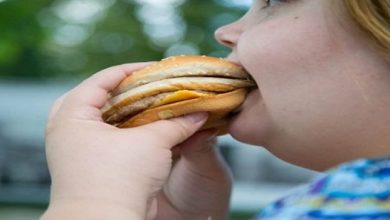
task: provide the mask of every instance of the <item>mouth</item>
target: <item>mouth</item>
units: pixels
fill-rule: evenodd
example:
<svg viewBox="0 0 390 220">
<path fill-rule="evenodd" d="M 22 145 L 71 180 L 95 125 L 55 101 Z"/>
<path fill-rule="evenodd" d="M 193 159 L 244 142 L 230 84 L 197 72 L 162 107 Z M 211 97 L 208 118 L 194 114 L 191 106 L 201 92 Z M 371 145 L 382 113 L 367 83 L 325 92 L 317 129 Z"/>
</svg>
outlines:
<svg viewBox="0 0 390 220">
<path fill-rule="evenodd" d="M 248 99 L 251 95 L 251 93 L 258 92 L 259 92 L 259 89 L 260 88 L 256 87 L 254 88 L 248 92 L 245 100 L 243 103 L 231 112 L 230 113 L 228 116 L 229 120 L 233 119 L 234 118 L 240 114 L 244 109 L 248 107 Z"/>
<path fill-rule="evenodd" d="M 227 117 L 228 121 L 230 121 L 238 115 L 239 115 L 242 110 L 242 105 L 240 105 L 240 106 L 231 112 L 229 114 Z"/>
<path fill-rule="evenodd" d="M 238 107 L 231 112 L 230 111 L 229 118 L 232 118 L 239 114 L 244 108 L 245 104 L 246 103 L 248 98 L 252 92 L 257 91 L 255 92 L 260 92 L 259 87 L 257 83 L 254 78 L 247 69 L 243 67 L 241 63 L 233 61 L 229 61 L 235 63 L 243 68 L 244 70 L 247 74 L 247 80 L 255 83 L 255 85 L 251 87 L 249 91 L 247 93 L 245 101 Z"/>
</svg>

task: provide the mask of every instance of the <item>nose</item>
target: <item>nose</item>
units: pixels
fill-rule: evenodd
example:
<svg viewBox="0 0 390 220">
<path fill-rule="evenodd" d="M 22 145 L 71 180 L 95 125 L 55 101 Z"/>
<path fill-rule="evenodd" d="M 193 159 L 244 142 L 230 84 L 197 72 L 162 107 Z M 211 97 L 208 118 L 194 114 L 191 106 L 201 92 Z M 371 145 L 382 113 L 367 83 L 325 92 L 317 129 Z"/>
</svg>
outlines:
<svg viewBox="0 0 390 220">
<path fill-rule="evenodd" d="M 230 48 L 234 48 L 237 44 L 239 38 L 242 32 L 242 28 L 240 24 L 240 20 L 237 21 L 221 27 L 216 30 L 214 34 L 215 35 L 215 39 L 221 44 L 226 46 Z"/>
</svg>

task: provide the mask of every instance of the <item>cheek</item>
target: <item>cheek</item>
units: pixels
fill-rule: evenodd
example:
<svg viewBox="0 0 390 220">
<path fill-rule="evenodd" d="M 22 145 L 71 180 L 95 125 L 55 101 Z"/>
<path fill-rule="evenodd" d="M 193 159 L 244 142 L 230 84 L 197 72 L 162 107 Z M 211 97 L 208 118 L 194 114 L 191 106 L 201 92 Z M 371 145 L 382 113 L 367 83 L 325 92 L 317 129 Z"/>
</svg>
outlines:
<svg viewBox="0 0 390 220">
<path fill-rule="evenodd" d="M 237 52 L 240 60 L 247 69 L 258 79 L 260 84 L 263 78 L 270 78 L 280 80 L 280 78 L 291 77 L 294 72 L 298 73 L 307 72 L 313 69 L 317 69 L 322 62 L 327 60 L 334 54 L 336 47 L 327 27 L 326 22 L 317 20 L 313 21 L 311 17 L 297 19 L 286 17 L 260 23 L 249 30 L 243 33 L 237 46 Z"/>
<path fill-rule="evenodd" d="M 319 122 L 324 119 L 319 117 L 318 109 L 324 109 L 331 106 L 320 100 L 328 99 L 329 96 L 338 96 L 332 92 L 337 90 L 337 84 L 333 85 L 333 81 L 339 74 L 332 64 L 339 61 L 333 56 L 338 49 L 331 36 L 324 21 L 318 21 L 313 14 L 313 18 L 281 18 L 264 22 L 243 33 L 237 46 L 237 54 L 240 61 L 256 80 L 259 86 L 268 117 L 271 117 L 267 121 L 274 124 L 265 126 L 274 129 L 271 133 L 282 130 L 286 131 L 295 129 L 300 126 L 310 131 L 310 126 L 315 126 L 316 120 Z M 314 124 L 307 123 L 303 125 L 302 121 L 310 121 Z M 306 112 L 313 112 L 312 116 Z"/>
<path fill-rule="evenodd" d="M 318 86 L 315 84 L 321 82 L 321 78 L 326 77 L 323 73 L 330 70 L 329 61 L 334 60 L 333 55 L 337 49 L 327 28 L 325 21 L 322 22 L 317 20 L 313 21 L 316 17 L 295 19 L 287 17 L 264 22 L 255 26 L 250 30 L 244 33 L 240 39 L 237 49 L 238 58 L 243 65 L 253 76 L 259 85 L 263 98 L 267 105 L 275 104 L 280 105 L 279 101 L 286 101 L 297 98 L 302 95 L 302 85 Z"/>
</svg>

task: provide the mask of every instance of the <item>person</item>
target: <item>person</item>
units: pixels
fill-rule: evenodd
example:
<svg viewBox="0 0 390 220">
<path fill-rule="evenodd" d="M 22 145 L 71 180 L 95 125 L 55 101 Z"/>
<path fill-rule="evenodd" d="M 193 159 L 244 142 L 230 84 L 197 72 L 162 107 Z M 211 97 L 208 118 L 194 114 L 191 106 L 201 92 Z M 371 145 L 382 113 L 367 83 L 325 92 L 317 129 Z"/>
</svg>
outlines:
<svg viewBox="0 0 390 220">
<path fill-rule="evenodd" d="M 234 138 L 247 143 L 262 146 L 281 159 L 300 166 L 325 172 L 308 185 L 269 205 L 257 217 L 261 219 L 390 219 L 390 21 L 390 0 L 349 0 L 335 1 L 313 0 L 256 0 L 242 18 L 217 30 L 215 34 L 218 41 L 232 50 L 227 59 L 241 65 L 251 74 L 259 87 L 251 92 L 243 104 L 240 113 L 231 120 L 229 131 Z M 214 145 L 215 141 L 215 130 L 197 132 L 207 118 L 207 113 L 197 113 L 170 120 L 163 120 L 136 128 L 119 129 L 102 122 L 100 109 L 107 99 L 107 95 L 125 76 L 149 63 L 123 64 L 106 69 L 90 77 L 56 101 L 50 113 L 46 133 L 47 158 L 52 179 L 50 205 L 41 219 L 227 219 L 232 185 L 231 175 Z M 180 150 L 181 158 L 172 166 L 172 150 Z"/>
</svg>

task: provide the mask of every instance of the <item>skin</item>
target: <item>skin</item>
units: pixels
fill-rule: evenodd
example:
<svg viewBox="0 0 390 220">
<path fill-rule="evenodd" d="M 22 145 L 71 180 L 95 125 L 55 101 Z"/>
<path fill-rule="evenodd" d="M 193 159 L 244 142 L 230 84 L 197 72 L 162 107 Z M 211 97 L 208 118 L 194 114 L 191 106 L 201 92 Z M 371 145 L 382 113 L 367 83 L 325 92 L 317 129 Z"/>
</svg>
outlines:
<svg viewBox="0 0 390 220">
<path fill-rule="evenodd" d="M 228 59 L 242 65 L 253 76 L 260 89 L 252 91 L 243 105 L 240 113 L 231 121 L 230 132 L 235 138 L 248 143 L 264 146 L 276 155 L 287 161 L 313 169 L 321 170 L 355 158 L 388 155 L 390 150 L 390 85 L 389 64 L 358 28 L 349 20 L 338 1 L 306 0 L 272 1 L 271 7 L 266 7 L 266 1 L 256 0 L 245 17 L 216 31 L 216 39 L 233 50 Z M 231 176 L 214 146 L 215 131 L 196 132 L 207 119 L 207 114 L 202 113 L 170 120 L 164 120 L 131 129 L 119 129 L 102 122 L 100 109 L 107 100 L 107 94 L 127 76 L 148 63 L 122 65 L 101 71 L 88 79 L 56 101 L 49 117 L 46 134 L 46 150 L 52 181 L 50 206 L 41 219 L 219 219 L 227 219 L 231 186 Z M 172 162 L 172 151 L 181 153 L 181 158 Z"/>
<path fill-rule="evenodd" d="M 145 66 L 149 63 L 137 63 L 112 67 L 95 74 L 57 100 L 51 109 L 46 130 L 46 153 L 52 181 L 50 204 L 41 219 L 119 219 L 206 219 L 210 216 L 215 219 L 223 219 L 227 218 L 231 185 L 231 176 L 221 158 L 214 147 L 216 131 L 211 130 L 194 133 L 203 125 L 207 118 L 207 113 L 198 113 L 170 120 L 163 120 L 136 128 L 120 129 L 103 122 L 100 109 L 107 100 L 108 92 L 115 88 L 124 77 Z M 181 155 L 180 160 L 172 161 L 172 151 Z"/>
<path fill-rule="evenodd" d="M 228 59 L 244 66 L 257 82 L 259 89 L 250 93 L 242 108 L 242 112 L 231 123 L 230 132 L 236 139 L 252 144 L 264 146 L 277 156 L 292 163 L 312 169 L 323 170 L 343 162 L 362 157 L 372 157 L 390 154 L 390 115 L 388 111 L 390 107 L 390 65 L 359 29 L 355 26 L 342 9 L 341 1 L 305 0 L 292 0 L 290 1 L 276 1 L 269 7 L 262 1 L 256 1 L 248 13 L 241 19 L 217 30 L 215 35 L 219 42 L 233 49 Z"/>
</svg>

